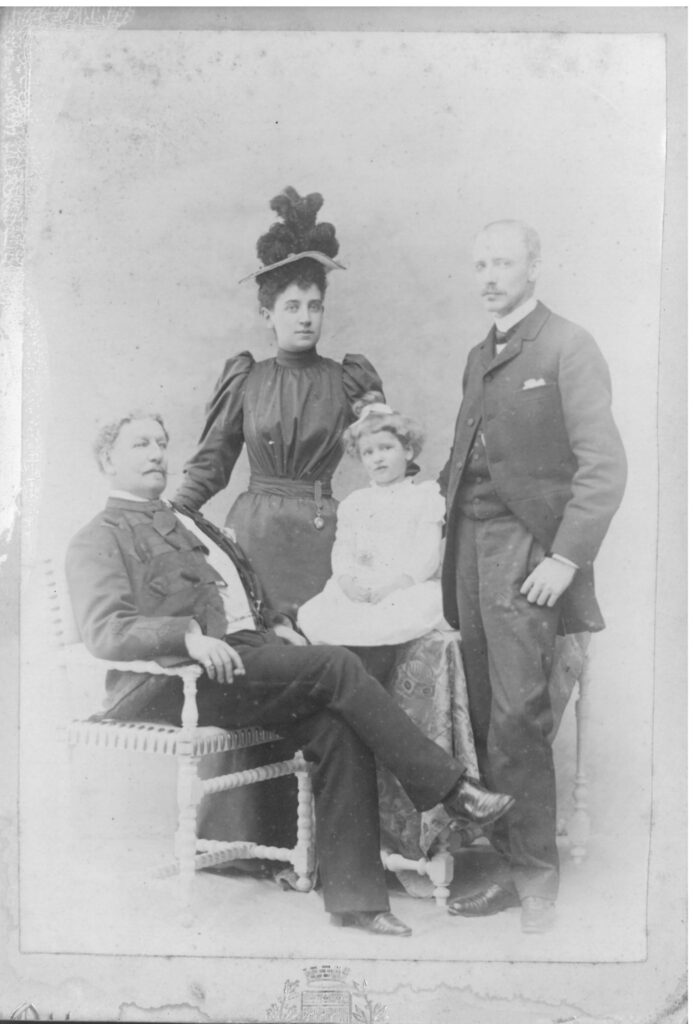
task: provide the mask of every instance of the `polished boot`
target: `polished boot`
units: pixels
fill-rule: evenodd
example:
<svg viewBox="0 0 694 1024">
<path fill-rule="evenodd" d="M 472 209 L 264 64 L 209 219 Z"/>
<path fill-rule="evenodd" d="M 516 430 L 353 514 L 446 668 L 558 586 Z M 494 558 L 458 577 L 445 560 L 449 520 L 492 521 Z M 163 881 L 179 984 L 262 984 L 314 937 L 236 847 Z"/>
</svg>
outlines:
<svg viewBox="0 0 694 1024">
<path fill-rule="evenodd" d="M 513 907 L 522 905 L 515 889 L 505 889 L 496 883 L 492 883 L 485 889 L 470 896 L 456 898 L 449 903 L 448 910 L 451 915 L 468 917 L 489 916 Z"/>
<path fill-rule="evenodd" d="M 544 933 L 553 927 L 555 919 L 555 902 L 545 898 L 531 896 L 522 898 L 521 905 L 521 930 L 525 933 Z"/>
<path fill-rule="evenodd" d="M 511 795 L 491 792 L 484 788 L 480 782 L 464 774 L 442 802 L 445 811 L 453 818 L 461 820 L 465 824 L 473 823 L 477 825 L 484 826 L 491 824 L 508 811 L 516 801 Z"/>
<path fill-rule="evenodd" d="M 331 915 L 332 922 L 338 926 L 350 926 L 357 927 L 375 934 L 386 936 L 405 937 L 411 936 L 413 930 L 397 918 L 391 912 L 353 911 L 354 912 L 335 913 Z"/>
</svg>

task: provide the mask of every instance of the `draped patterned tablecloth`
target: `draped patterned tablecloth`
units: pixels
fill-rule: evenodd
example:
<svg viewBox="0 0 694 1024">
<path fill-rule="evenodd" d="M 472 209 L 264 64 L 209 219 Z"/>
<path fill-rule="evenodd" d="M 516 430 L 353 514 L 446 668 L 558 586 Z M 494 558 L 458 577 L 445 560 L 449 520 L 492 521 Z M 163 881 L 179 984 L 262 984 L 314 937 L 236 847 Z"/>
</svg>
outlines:
<svg viewBox="0 0 694 1024">
<path fill-rule="evenodd" d="M 457 632 L 434 630 L 423 637 L 401 645 L 386 687 L 391 695 L 420 729 L 440 746 L 462 762 L 471 774 L 478 778 L 477 760 L 469 713 L 466 684 Z M 433 852 L 437 840 L 451 820 L 440 805 L 422 813 L 416 810 L 399 783 L 385 768 L 380 768 L 378 781 L 382 842 L 383 848 L 416 860 Z"/>
<path fill-rule="evenodd" d="M 421 638 L 402 645 L 385 688 L 425 734 L 462 763 L 472 776 L 479 776 L 458 632 L 434 630 Z M 451 821 L 441 805 L 421 813 L 416 810 L 399 783 L 386 769 L 381 767 L 378 776 L 382 845 L 385 850 L 416 860 L 434 853 L 439 839 Z M 553 737 L 575 684 L 584 667 L 589 634 L 578 634 L 557 639 L 550 689 L 555 724 Z M 427 896 L 433 891 L 433 884 L 413 872 L 398 872 L 398 877 L 410 895 Z M 453 838 L 451 849 L 467 840 L 463 834 Z M 469 839 L 481 834 L 475 829 Z"/>
</svg>

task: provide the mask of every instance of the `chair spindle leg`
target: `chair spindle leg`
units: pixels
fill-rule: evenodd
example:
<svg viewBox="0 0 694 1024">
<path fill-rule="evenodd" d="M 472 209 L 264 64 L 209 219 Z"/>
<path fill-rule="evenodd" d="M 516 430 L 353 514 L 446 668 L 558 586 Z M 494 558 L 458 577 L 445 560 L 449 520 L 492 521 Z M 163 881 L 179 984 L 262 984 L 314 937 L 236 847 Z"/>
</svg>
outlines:
<svg viewBox="0 0 694 1024">
<path fill-rule="evenodd" d="M 571 856 L 576 864 L 581 864 L 587 854 L 591 828 L 588 797 L 589 793 L 587 767 L 587 742 L 590 713 L 590 658 L 586 654 L 579 682 L 579 690 L 575 708 L 577 732 L 576 774 L 573 793 L 574 811 L 568 829 Z"/>
<path fill-rule="evenodd" d="M 296 886 L 299 891 L 309 892 L 312 886 L 312 874 L 314 866 L 312 862 L 313 836 L 313 799 L 310 774 L 304 761 L 304 767 L 295 772 L 297 780 L 297 842 L 293 854 L 293 865 L 298 877 Z M 299 751 L 295 756 L 304 760 Z"/>
</svg>

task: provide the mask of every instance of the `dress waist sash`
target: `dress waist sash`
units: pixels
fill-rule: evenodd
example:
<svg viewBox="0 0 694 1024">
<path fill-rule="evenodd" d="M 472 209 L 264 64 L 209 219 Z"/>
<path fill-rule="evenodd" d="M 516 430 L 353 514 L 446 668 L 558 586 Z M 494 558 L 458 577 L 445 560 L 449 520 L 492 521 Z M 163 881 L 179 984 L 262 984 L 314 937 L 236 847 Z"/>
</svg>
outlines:
<svg viewBox="0 0 694 1024">
<path fill-rule="evenodd" d="M 248 489 L 250 493 L 278 495 L 284 497 L 305 497 L 313 500 L 318 504 L 322 498 L 332 498 L 331 479 L 313 481 L 309 480 L 294 480 L 290 478 L 262 476 L 253 474 L 250 479 Z"/>
</svg>

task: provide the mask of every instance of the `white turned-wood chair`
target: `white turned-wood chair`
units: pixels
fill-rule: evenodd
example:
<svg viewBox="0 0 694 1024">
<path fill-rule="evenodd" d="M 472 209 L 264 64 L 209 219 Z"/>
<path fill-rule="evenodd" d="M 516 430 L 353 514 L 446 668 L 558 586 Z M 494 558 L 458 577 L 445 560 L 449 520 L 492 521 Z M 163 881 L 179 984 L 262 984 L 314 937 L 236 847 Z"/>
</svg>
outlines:
<svg viewBox="0 0 694 1024">
<path fill-rule="evenodd" d="M 94 678 L 94 695 L 103 693 L 105 672 L 111 669 L 179 677 L 183 683 L 184 700 L 181 726 L 108 720 L 72 722 L 67 731 L 68 745 L 114 750 L 175 758 L 177 762 L 177 787 L 178 819 L 171 862 L 154 870 L 155 877 L 179 874 L 182 904 L 190 921 L 192 885 L 196 871 L 241 859 L 259 858 L 291 863 L 298 877 L 295 887 L 302 891 L 311 890 L 315 858 L 313 816 L 313 799 L 308 765 L 299 751 L 290 759 L 204 779 L 198 774 L 201 760 L 211 755 L 269 744 L 278 741 L 278 735 L 257 726 L 230 730 L 213 727 L 199 727 L 196 697 L 198 679 L 203 671 L 199 664 L 174 658 L 140 661 L 115 662 L 94 658 L 80 641 L 64 579 L 52 558 L 44 560 L 44 576 L 51 630 L 57 653 L 58 666 L 68 683 L 77 668 L 91 670 Z M 265 846 L 254 842 L 205 840 L 197 837 L 197 812 L 203 797 L 291 774 L 297 775 L 297 844 L 292 848 Z"/>
<path fill-rule="evenodd" d="M 577 693 L 574 708 L 576 723 L 576 750 L 572 797 L 572 811 L 567 822 L 558 819 L 557 832 L 568 837 L 570 854 L 575 864 L 580 865 L 587 856 L 591 830 L 589 810 L 589 790 L 587 768 L 587 755 L 590 726 L 590 694 L 592 677 L 589 647 L 591 634 L 585 632 L 558 637 L 550 682 L 550 694 L 554 715 L 554 726 L 551 736 L 552 742 L 556 737 L 565 710 L 575 688 Z"/>
</svg>

